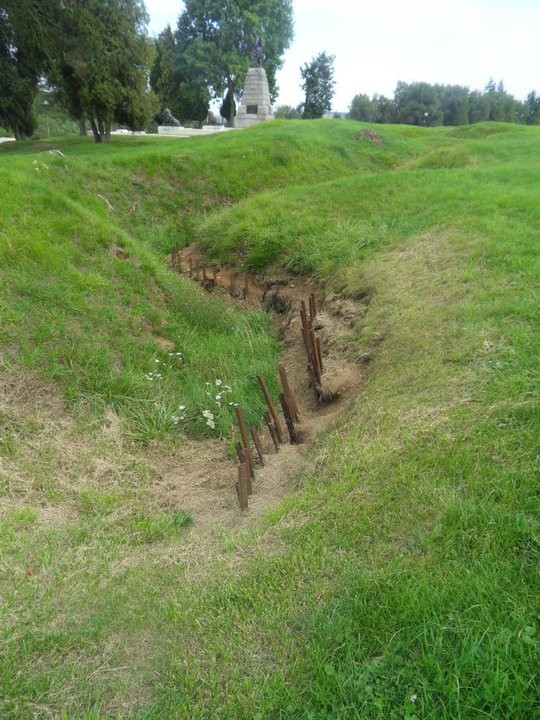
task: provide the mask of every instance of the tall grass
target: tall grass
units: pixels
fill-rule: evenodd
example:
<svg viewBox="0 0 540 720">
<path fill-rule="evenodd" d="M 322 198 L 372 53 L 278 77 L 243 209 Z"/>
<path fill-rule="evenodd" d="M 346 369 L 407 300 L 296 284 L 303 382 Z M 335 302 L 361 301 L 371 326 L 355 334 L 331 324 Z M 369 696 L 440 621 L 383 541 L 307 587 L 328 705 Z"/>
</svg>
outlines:
<svg viewBox="0 0 540 720">
<path fill-rule="evenodd" d="M 60 143 L 66 158 L 54 158 L 48 173 L 32 170 L 33 144 L 2 152 L 3 205 L 1 338 L 4 364 L 29 366 L 56 380 L 74 404 L 89 397 L 100 407 L 110 402 L 141 437 L 161 437 L 170 398 L 205 404 L 206 383 L 221 379 L 250 395 L 253 369 L 277 350 L 258 314 L 244 318 L 209 300 L 163 268 L 158 257 L 180 238 L 201 239 L 216 258 L 264 270 L 275 264 L 318 275 L 322 282 L 351 294 L 370 290 L 370 308 L 351 336 L 354 351 L 373 357 L 361 395 L 310 452 L 296 490 L 249 530 L 228 529 L 204 547 L 199 534 L 187 545 L 184 513 L 141 494 L 128 512 L 127 504 L 158 472 L 144 455 L 127 459 L 116 486 L 73 490 L 72 515 L 50 526 L 40 520 L 41 507 L 13 507 L 9 481 L 0 471 L 0 496 L 9 501 L 1 520 L 0 715 L 9 718 L 235 718 L 424 720 L 531 719 L 537 715 L 538 617 L 538 252 L 538 129 L 489 124 L 460 129 L 381 128 L 382 146 L 358 140 L 356 123 L 271 123 L 256 130 L 181 144 L 123 141 L 103 151 L 76 140 Z M 35 438 L 36 431 L 3 414 L 1 451 L 4 462 Z M 141 318 L 153 334 L 171 339 L 186 361 L 178 366 L 141 327 Z M 47 448 L 40 446 L 33 476 L 47 487 Z M 163 366 L 161 382 L 143 381 L 158 359 Z M 120 245 L 129 257 L 121 261 L 110 249 Z"/>
</svg>

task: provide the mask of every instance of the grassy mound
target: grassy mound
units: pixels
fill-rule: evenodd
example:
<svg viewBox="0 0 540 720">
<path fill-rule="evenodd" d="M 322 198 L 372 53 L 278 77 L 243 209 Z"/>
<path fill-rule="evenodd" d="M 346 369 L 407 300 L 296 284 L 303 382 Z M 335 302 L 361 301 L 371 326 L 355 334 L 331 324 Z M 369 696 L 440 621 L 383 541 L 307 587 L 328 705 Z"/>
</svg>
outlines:
<svg viewBox="0 0 540 720">
<path fill-rule="evenodd" d="M 124 139 L 106 149 L 77 140 L 55 143 L 65 155 L 45 155 L 44 145 L 0 148 L 3 202 L 1 317 L 2 364 L 11 384 L 2 394 L 0 488 L 3 510 L 0 531 L 1 595 L 0 716 L 10 718 L 247 718 L 420 720 L 534 717 L 537 699 L 538 631 L 538 314 L 539 129 L 487 124 L 462 129 L 380 128 L 381 144 L 368 141 L 355 122 L 273 123 L 237 134 L 187 141 Z M 263 320 L 217 306 L 164 268 L 163 254 L 186 239 L 201 239 L 215 259 L 269 271 L 275 264 L 318 275 L 324 283 L 352 294 L 370 289 L 370 309 L 350 338 L 357 351 L 373 355 L 366 387 L 354 405 L 312 451 L 300 486 L 252 530 L 222 532 L 207 546 L 186 542 L 186 514 L 167 502 L 156 459 L 161 443 L 127 449 L 121 437 L 82 425 L 92 442 L 73 446 L 63 471 L 69 513 L 44 516 L 56 499 L 47 478 L 60 461 L 61 444 L 55 436 L 33 453 L 38 431 L 60 434 L 64 425 L 80 444 L 75 417 L 65 418 L 59 401 L 45 413 L 46 391 L 26 389 L 26 408 L 15 412 L 28 367 L 55 381 L 74 408 L 114 406 L 133 434 L 145 438 L 169 437 L 172 407 L 189 395 L 199 415 L 209 383 L 219 379 L 249 396 L 255 367 L 274 362 L 276 347 Z M 18 459 L 50 505 L 17 503 L 14 480 L 6 472 Z M 92 457 L 101 484 L 76 487 Z M 200 418 L 194 432 L 208 431 Z M 184 353 L 179 365 L 169 352 Z"/>
</svg>

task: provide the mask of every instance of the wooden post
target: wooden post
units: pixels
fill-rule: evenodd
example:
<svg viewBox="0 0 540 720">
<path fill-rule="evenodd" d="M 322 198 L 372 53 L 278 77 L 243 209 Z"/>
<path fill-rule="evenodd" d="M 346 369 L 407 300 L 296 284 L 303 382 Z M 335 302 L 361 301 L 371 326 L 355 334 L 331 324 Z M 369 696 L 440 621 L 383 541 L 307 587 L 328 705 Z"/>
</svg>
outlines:
<svg viewBox="0 0 540 720">
<path fill-rule="evenodd" d="M 308 372 L 310 376 L 311 382 L 315 395 L 317 406 L 321 405 L 320 404 L 320 391 L 319 393 L 320 386 L 317 380 L 314 369 L 312 363 L 308 363 Z"/>
<path fill-rule="evenodd" d="M 264 466 L 264 461 L 262 445 L 260 439 L 258 432 L 255 426 L 251 426 L 250 430 L 251 434 L 258 456 L 261 466 Z"/>
<path fill-rule="evenodd" d="M 314 369 L 317 380 L 320 385 L 321 379 L 321 370 L 318 353 L 317 352 L 316 336 L 313 330 L 310 330 L 310 342 L 312 354 L 313 364 Z"/>
<path fill-rule="evenodd" d="M 283 392 L 279 397 L 285 420 L 289 434 L 291 444 L 294 444 L 298 442 L 298 435 L 295 429 L 290 410 L 288 406 L 286 398 Z"/>
<path fill-rule="evenodd" d="M 312 306 L 313 312 L 313 317 L 314 319 L 317 315 L 317 310 L 315 296 L 313 293 L 310 296 L 310 301 Z"/>
<path fill-rule="evenodd" d="M 235 405 L 235 412 L 244 448 L 246 452 L 246 461 L 248 465 L 249 473 L 251 478 L 254 478 L 254 465 L 248 438 L 247 430 L 241 407 L 239 405 Z"/>
<path fill-rule="evenodd" d="M 215 287 L 217 287 L 217 274 L 215 268 L 212 268 L 212 272 L 214 284 Z"/>
<path fill-rule="evenodd" d="M 283 432 L 278 417 L 273 404 L 270 397 L 266 384 L 262 375 L 258 374 L 257 378 L 264 397 L 266 403 L 272 417 L 277 435 L 280 443 L 284 443 Z"/>
<path fill-rule="evenodd" d="M 246 450 L 242 447 L 241 443 L 236 443 L 235 447 L 238 460 L 240 465 L 244 464 L 248 464 L 247 454 Z M 252 495 L 252 488 L 251 475 L 248 471 L 247 484 L 248 495 Z"/>
<path fill-rule="evenodd" d="M 241 463 L 238 467 L 238 480 L 237 487 L 240 509 L 243 510 L 248 510 L 248 485 L 249 471 L 247 462 L 245 463 Z"/>
<path fill-rule="evenodd" d="M 272 423 L 272 420 L 269 412 L 264 412 L 263 418 L 267 426 L 268 430 L 273 442 L 275 447 L 275 451 L 278 452 L 279 448 L 279 443 L 276 431 Z"/>
<path fill-rule="evenodd" d="M 320 339 L 317 335 L 315 338 L 316 344 L 316 353 L 317 351 L 318 363 L 322 374 L 323 367 L 322 356 L 322 355 Z"/>
<path fill-rule="evenodd" d="M 278 367 L 279 372 L 284 393 L 294 422 L 299 422 L 299 413 L 297 404 L 289 384 L 287 375 L 286 370 L 284 366 L 280 364 Z"/>
<path fill-rule="evenodd" d="M 207 278 L 206 269 L 205 265 L 203 265 L 202 270 L 202 274 L 203 282 L 205 283 L 207 282 Z"/>
<path fill-rule="evenodd" d="M 234 294 L 235 280 L 235 273 L 231 268 L 229 278 L 229 291 L 231 296 L 235 295 Z"/>
</svg>

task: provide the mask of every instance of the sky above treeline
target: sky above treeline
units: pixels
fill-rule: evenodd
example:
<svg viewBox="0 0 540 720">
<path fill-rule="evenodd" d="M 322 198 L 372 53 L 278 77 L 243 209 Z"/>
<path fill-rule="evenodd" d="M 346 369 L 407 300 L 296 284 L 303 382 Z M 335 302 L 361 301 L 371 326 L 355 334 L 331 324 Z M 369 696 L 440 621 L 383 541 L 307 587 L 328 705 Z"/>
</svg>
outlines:
<svg viewBox="0 0 540 720">
<path fill-rule="evenodd" d="M 299 67 L 322 51 L 335 55 L 335 91 L 333 110 L 346 111 L 356 93 L 381 94 L 392 98 L 397 81 L 457 84 L 481 91 L 490 79 L 502 80 L 506 90 L 521 100 L 532 90 L 540 91 L 540 63 L 538 57 L 540 42 L 540 0 L 406 0 L 293 0 L 295 37 L 285 56 L 284 66 L 277 76 L 279 95 L 276 105 L 297 105 L 303 100 Z M 145 0 L 150 19 L 149 31 L 156 36 L 168 23 L 175 30 L 178 17 L 184 6 L 182 0 Z"/>
</svg>

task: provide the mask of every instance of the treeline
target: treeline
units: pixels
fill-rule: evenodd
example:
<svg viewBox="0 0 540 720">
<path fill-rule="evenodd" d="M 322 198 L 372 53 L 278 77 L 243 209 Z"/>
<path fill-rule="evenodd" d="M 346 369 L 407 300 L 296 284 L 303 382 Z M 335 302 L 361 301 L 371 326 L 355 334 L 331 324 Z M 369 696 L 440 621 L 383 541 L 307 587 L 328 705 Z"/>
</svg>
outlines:
<svg viewBox="0 0 540 720">
<path fill-rule="evenodd" d="M 406 83 L 399 81 L 392 99 L 377 94 L 370 98 L 367 94 L 358 94 L 352 100 L 348 115 L 350 119 L 374 123 L 393 123 L 426 126 L 449 125 L 455 126 L 490 121 L 536 124 L 540 123 L 540 98 L 535 91 L 531 91 L 524 102 L 518 100 L 506 91 L 502 82 L 496 83 L 491 79 L 483 91 L 471 91 L 469 88 L 457 85 L 430 84 L 423 82 Z"/>
<path fill-rule="evenodd" d="M 222 114 L 233 124 L 246 73 L 256 54 L 264 61 L 272 95 L 276 95 L 275 74 L 282 64 L 282 56 L 293 37 L 292 0 L 186 0 L 175 32 L 168 26 L 155 41 L 147 33 L 148 18 L 143 0 L 5 0 L 0 10 L 0 125 L 12 131 L 17 139 L 29 138 L 36 126 L 36 110 L 44 106 L 65 109 L 78 123 L 82 134 L 90 124 L 96 142 L 108 142 L 113 124 L 136 130 L 145 129 L 152 118 L 158 120 L 166 106 L 183 121 L 203 122 L 207 118 L 211 99 L 222 98 Z"/>
</svg>

